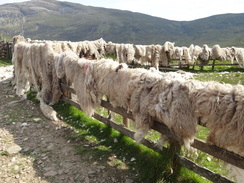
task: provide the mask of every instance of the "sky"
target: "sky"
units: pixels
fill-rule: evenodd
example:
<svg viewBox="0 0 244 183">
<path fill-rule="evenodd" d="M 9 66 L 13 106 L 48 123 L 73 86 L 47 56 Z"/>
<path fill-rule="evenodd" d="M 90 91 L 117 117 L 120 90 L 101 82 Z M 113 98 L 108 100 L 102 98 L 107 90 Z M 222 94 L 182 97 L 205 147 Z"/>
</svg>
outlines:
<svg viewBox="0 0 244 183">
<path fill-rule="evenodd" d="M 197 19 L 219 14 L 232 13 L 244 13 L 244 0 L 61 0 L 65 1 L 77 3 L 90 6 L 110 8 L 124 10 L 128 10 L 133 12 L 137 12 L 146 14 L 171 20 L 184 21 L 196 20 Z M 27 0 L 1 0 L 0 5 L 5 3 L 22 2 Z"/>
</svg>

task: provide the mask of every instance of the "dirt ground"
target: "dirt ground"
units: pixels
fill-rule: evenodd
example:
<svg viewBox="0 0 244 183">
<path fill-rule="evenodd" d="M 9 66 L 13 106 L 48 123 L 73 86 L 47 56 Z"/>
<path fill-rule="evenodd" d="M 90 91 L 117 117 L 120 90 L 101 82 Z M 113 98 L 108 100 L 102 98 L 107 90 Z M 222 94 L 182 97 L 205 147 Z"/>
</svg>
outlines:
<svg viewBox="0 0 244 183">
<path fill-rule="evenodd" d="M 71 183 L 75 182 L 88 183 L 108 183 L 113 182 L 120 183 L 133 183 L 133 175 L 127 170 L 122 170 L 109 165 L 109 163 L 100 164 L 92 159 L 82 157 L 76 154 L 75 146 L 78 142 L 73 142 L 68 139 L 68 136 L 75 132 L 62 121 L 55 122 L 47 119 L 41 113 L 37 104 L 22 98 L 15 95 L 14 89 L 11 84 L 12 70 L 12 66 L 0 67 L 0 183 Z"/>
</svg>

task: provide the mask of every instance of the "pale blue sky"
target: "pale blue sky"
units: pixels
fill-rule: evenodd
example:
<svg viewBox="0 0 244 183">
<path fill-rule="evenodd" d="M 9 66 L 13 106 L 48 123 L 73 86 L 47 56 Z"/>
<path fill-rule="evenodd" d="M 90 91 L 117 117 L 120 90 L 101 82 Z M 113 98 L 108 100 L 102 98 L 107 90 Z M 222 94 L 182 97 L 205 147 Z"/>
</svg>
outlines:
<svg viewBox="0 0 244 183">
<path fill-rule="evenodd" d="M 210 16 L 218 14 L 231 13 L 244 13 L 244 0 L 166 0 L 168 1 L 160 0 L 65 0 L 65 1 L 78 3 L 80 4 L 93 6 L 97 7 L 101 7 L 117 9 L 126 10 L 143 13 L 150 15 L 168 19 L 173 20 L 193 20 Z M 27 0 L 1 0 L 0 5 L 2 4 L 16 2 L 22 2 Z"/>
</svg>

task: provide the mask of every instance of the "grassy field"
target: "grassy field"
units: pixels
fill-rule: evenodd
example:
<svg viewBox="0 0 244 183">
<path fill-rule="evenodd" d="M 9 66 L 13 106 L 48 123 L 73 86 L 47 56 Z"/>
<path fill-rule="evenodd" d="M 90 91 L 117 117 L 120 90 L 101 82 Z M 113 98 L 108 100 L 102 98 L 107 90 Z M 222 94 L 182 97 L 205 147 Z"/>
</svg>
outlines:
<svg viewBox="0 0 244 183">
<path fill-rule="evenodd" d="M 158 183 L 167 182 L 172 182 L 193 183 L 198 182 L 209 183 L 210 181 L 199 176 L 193 172 L 181 167 L 174 167 L 179 165 L 175 162 L 175 157 L 171 147 L 166 143 L 168 150 L 161 153 L 158 153 L 151 150 L 142 145 L 138 145 L 131 139 L 123 135 L 109 127 L 94 119 L 89 117 L 82 112 L 66 103 L 62 102 L 53 106 L 63 120 L 69 125 L 73 127 L 75 134 L 69 136 L 70 140 L 81 141 L 90 145 L 78 146 L 76 147 L 77 153 L 84 157 L 92 156 L 94 161 L 107 163 L 106 162 L 110 161 L 111 165 L 121 169 L 125 168 L 131 170 L 137 177 L 137 181 L 142 182 Z M 211 67 L 204 67 L 204 71 L 197 67 L 186 71 L 195 72 L 195 79 L 203 81 L 209 81 L 214 80 L 220 82 L 234 84 L 244 84 L 244 70 L 231 66 L 218 66 L 213 72 Z M 226 171 L 221 161 L 205 153 L 198 151 L 199 156 L 190 156 L 189 158 L 193 160 L 197 163 L 211 170 L 226 176 Z M 209 132 L 205 127 L 198 126 L 198 132 L 197 137 L 204 140 Z M 151 130 L 147 137 L 155 141 L 159 138 L 159 134 Z M 10 60 L 0 60 L 0 66 L 11 64 Z M 107 115 L 106 111 L 101 108 L 97 110 L 100 114 Z M 120 115 L 116 115 L 116 122 L 122 123 L 122 119 Z M 181 155 L 188 156 L 187 152 L 183 147 L 180 153 Z M 172 172 L 172 169 L 177 170 Z"/>
</svg>

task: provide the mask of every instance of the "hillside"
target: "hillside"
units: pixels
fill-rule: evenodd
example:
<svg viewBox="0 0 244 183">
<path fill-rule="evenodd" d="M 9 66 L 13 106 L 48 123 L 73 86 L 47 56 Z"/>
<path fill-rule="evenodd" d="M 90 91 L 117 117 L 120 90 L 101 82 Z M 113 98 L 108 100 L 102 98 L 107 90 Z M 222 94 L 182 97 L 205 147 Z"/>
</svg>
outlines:
<svg viewBox="0 0 244 183">
<path fill-rule="evenodd" d="M 34 0 L 21 3 L 13 3 L 0 6 L 0 34 L 12 37 L 13 35 L 21 34 L 32 39 L 65 40 L 75 41 L 86 40 L 94 40 L 102 37 L 107 41 L 111 41 L 121 43 L 148 44 L 161 44 L 168 40 L 176 42 L 177 45 L 190 45 L 191 43 L 200 45 L 205 44 L 211 45 L 218 44 L 225 46 L 244 46 L 244 14 L 230 14 L 218 15 L 193 21 L 174 21 L 133 12 L 87 6 L 79 4 L 49 0 Z"/>
</svg>

